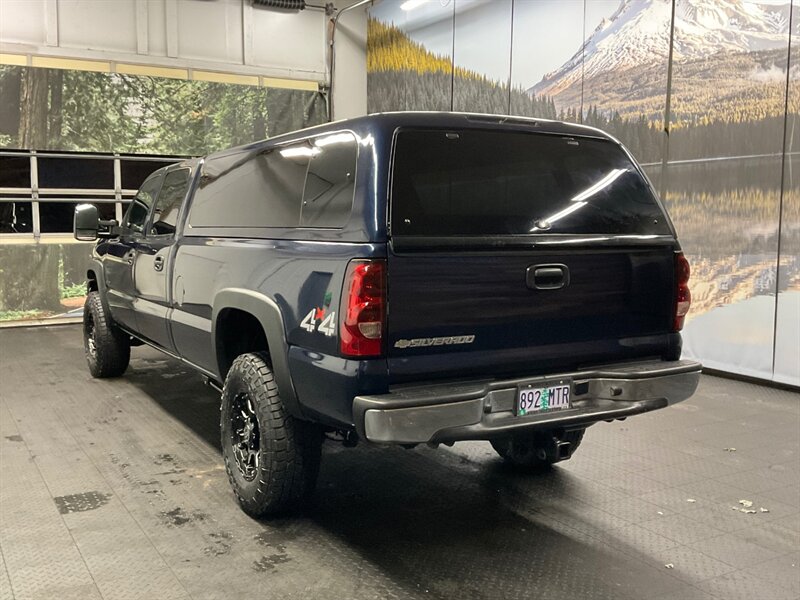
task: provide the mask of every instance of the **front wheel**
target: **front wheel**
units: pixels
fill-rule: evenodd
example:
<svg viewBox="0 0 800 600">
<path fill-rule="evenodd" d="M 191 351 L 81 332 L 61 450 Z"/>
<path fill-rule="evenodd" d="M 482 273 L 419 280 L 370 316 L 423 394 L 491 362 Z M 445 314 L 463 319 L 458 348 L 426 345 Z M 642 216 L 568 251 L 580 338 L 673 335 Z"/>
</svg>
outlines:
<svg viewBox="0 0 800 600">
<path fill-rule="evenodd" d="M 104 309 L 98 291 L 92 291 L 87 296 L 84 307 L 83 326 L 84 347 L 87 361 L 91 375 L 96 378 L 118 377 L 124 373 L 128 366 L 130 358 L 130 336 L 116 326 Z"/>
<path fill-rule="evenodd" d="M 274 515 L 299 507 L 314 489 L 319 469 L 321 455 L 322 433 L 319 427 L 288 415 L 280 396 L 265 353 L 250 353 L 239 356 L 234 362 L 226 377 L 222 395 L 221 414 L 221 442 L 224 462 L 230 483 L 239 502 L 245 512 L 254 517 Z"/>
<path fill-rule="evenodd" d="M 580 429 L 565 432 L 555 438 L 562 443 L 560 447 L 554 438 L 553 432 L 548 432 L 544 434 L 519 434 L 497 439 L 490 442 L 494 450 L 509 464 L 521 470 L 533 471 L 546 469 L 556 462 L 570 458 L 580 445 L 586 429 Z M 564 456 L 559 454 L 559 448 L 568 453 Z M 563 446 L 564 442 L 569 446 Z"/>
</svg>

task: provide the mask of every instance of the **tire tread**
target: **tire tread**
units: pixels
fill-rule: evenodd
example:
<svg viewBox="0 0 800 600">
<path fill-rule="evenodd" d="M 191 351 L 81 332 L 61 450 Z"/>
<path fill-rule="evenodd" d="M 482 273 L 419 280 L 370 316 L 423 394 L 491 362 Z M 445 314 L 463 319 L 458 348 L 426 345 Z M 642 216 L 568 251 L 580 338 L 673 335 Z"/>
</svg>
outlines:
<svg viewBox="0 0 800 600">
<path fill-rule="evenodd" d="M 98 292 L 93 290 L 87 296 L 84 307 L 84 340 L 90 372 L 94 378 L 108 378 L 121 376 L 128 367 L 130 359 L 130 337 L 115 325 L 109 315 L 107 315 Z M 90 314 L 94 322 L 95 342 L 96 351 L 94 362 L 88 352 L 88 342 L 86 338 L 86 317 Z"/>
<path fill-rule="evenodd" d="M 298 507 L 313 489 L 320 464 L 322 436 L 317 428 L 311 424 L 297 419 L 288 414 L 282 402 L 270 367 L 268 354 L 263 352 L 242 354 L 234 360 L 223 388 L 223 409 L 221 413 L 221 431 L 225 469 L 234 492 L 242 508 L 249 514 L 256 517 L 278 514 Z M 261 462 L 255 485 L 242 485 L 238 468 L 227 451 L 229 431 L 225 422 L 228 417 L 225 404 L 230 403 L 235 392 L 230 389 L 239 374 L 247 388 L 256 407 L 261 438 Z"/>
</svg>

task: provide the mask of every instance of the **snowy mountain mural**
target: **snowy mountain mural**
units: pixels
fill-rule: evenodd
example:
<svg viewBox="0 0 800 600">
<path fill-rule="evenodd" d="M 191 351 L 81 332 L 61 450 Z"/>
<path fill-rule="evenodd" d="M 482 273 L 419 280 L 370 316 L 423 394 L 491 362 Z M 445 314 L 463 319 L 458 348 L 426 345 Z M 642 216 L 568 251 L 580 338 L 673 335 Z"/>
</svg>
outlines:
<svg viewBox="0 0 800 600">
<path fill-rule="evenodd" d="M 579 104 L 581 83 L 584 89 L 596 90 L 609 104 L 600 108 L 619 110 L 623 114 L 640 113 L 654 118 L 655 104 L 646 101 L 651 95 L 663 96 L 669 48 L 670 25 L 672 6 L 668 0 L 622 0 L 616 12 L 598 25 L 575 54 L 559 68 L 544 75 L 543 79 L 528 89 L 530 94 L 552 96 L 559 107 Z M 725 66 L 724 72 L 728 77 L 741 80 L 736 86 L 722 85 L 722 94 L 739 92 L 771 80 L 784 81 L 790 10 L 790 5 L 759 4 L 740 0 L 679 0 L 676 7 L 673 56 L 675 63 L 690 65 L 684 69 L 693 76 L 702 76 L 703 67 Z M 635 80 L 640 84 L 633 102 L 628 89 L 616 94 L 607 84 L 621 80 Z M 628 72 L 625 77 L 617 77 L 624 72 Z"/>
<path fill-rule="evenodd" d="M 663 0 L 622 0 L 618 10 L 609 18 L 602 21 L 573 56 L 560 68 L 544 76 L 542 80 L 530 89 L 530 93 L 552 95 L 579 81 L 581 76 L 592 77 L 605 72 L 666 61 L 668 56 L 671 13 L 671 2 Z M 737 0 L 690 0 L 678 3 L 676 10 L 674 60 L 681 61 L 706 58 L 710 55 L 723 52 L 745 52 L 786 48 L 790 6 L 761 5 Z"/>
<path fill-rule="evenodd" d="M 800 348 L 797 344 L 797 306 L 800 301 L 800 118 L 800 43 L 792 43 L 789 58 L 790 16 L 793 33 L 800 34 L 800 10 L 791 11 L 787 0 L 676 0 L 671 89 L 667 90 L 672 0 L 623 0 L 615 3 L 590 0 L 516 0 L 512 17 L 511 0 L 481 0 L 453 3 L 431 0 L 424 5 L 441 16 L 438 21 L 401 8 L 403 0 L 384 0 L 372 9 L 368 30 L 368 104 L 370 112 L 401 109 L 462 110 L 577 121 L 608 131 L 621 140 L 646 167 L 670 212 L 692 266 L 693 305 L 684 334 L 684 352 L 718 369 L 800 384 Z M 671 100 L 670 137 L 664 135 L 664 117 L 668 93 Z M 661 166 L 666 148 L 668 165 Z"/>
</svg>

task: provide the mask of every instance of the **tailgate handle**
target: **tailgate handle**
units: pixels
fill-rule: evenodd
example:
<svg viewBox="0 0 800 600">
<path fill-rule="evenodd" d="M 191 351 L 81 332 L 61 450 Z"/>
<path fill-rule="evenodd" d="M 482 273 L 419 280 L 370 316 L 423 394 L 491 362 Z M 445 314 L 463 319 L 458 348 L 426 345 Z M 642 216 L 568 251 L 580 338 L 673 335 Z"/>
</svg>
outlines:
<svg viewBox="0 0 800 600">
<path fill-rule="evenodd" d="M 570 278 L 567 266 L 562 264 L 548 264 L 546 265 L 536 265 L 528 267 L 526 275 L 526 283 L 529 288 L 541 290 L 553 290 L 563 288 L 569 285 Z"/>
</svg>

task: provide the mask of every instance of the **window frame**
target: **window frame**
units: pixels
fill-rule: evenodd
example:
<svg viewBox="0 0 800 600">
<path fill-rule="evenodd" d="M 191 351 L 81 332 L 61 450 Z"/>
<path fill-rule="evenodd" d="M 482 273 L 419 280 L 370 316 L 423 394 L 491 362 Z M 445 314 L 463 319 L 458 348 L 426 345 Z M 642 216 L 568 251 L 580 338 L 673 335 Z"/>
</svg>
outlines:
<svg viewBox="0 0 800 600">
<path fill-rule="evenodd" d="M 175 168 L 167 168 L 162 174 L 162 178 L 158 193 L 152 206 L 149 211 L 144 232 L 144 237 L 150 239 L 166 240 L 176 237 L 181 221 L 182 217 L 187 205 L 187 199 L 192 186 L 192 167 L 182 166 Z M 155 210 L 158 205 L 166 178 L 171 174 L 181 171 L 187 171 L 186 188 L 183 195 L 176 220 L 175 229 L 172 233 L 158 234 L 151 233 L 152 227 L 154 223 Z"/>
<path fill-rule="evenodd" d="M 145 237 L 148 225 L 151 218 L 152 212 L 157 203 L 165 175 L 166 170 L 159 169 L 144 180 L 134 196 L 131 200 L 129 205 L 123 217 L 123 220 L 120 226 L 124 235 Z M 130 220 L 130 214 L 136 202 L 136 198 L 141 190 L 150 180 L 155 178 L 159 179 L 158 187 L 155 193 L 153 203 L 148 209 L 143 226 L 142 231 L 137 231 L 129 226 Z"/>
</svg>

